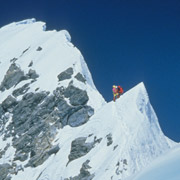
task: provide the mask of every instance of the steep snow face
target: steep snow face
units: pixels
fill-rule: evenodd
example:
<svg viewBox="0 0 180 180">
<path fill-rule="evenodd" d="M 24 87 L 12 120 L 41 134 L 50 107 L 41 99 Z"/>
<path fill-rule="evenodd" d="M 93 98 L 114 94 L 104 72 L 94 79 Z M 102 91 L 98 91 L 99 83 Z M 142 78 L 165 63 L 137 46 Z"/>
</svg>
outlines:
<svg viewBox="0 0 180 180">
<path fill-rule="evenodd" d="M 110 180 L 116 180 L 123 179 L 135 173 L 145 167 L 157 157 L 168 150 L 174 143 L 169 144 L 166 138 L 163 134 L 160 128 L 155 114 L 151 106 L 143 83 L 141 83 L 124 94 L 115 102 L 111 102 L 105 105 L 84 125 L 76 128 L 72 128 L 67 126 L 58 133 L 54 141 L 54 145 L 59 144 L 60 149 L 58 153 L 50 158 L 42 165 L 36 168 L 27 168 L 23 171 L 19 172 L 18 176 L 13 176 L 13 180 L 24 178 L 27 180 L 33 179 L 44 180 L 42 179 L 52 180 L 81 177 L 84 171 L 89 179 L 97 180 L 101 179 Z M 70 161 L 72 154 L 77 151 L 82 153 L 81 155 L 77 155 Z M 85 138 L 84 142 L 80 146 L 78 143 L 78 138 Z M 89 151 L 83 154 L 83 149 L 92 146 Z M 72 142 L 77 142 L 74 148 Z M 82 167 L 86 167 L 88 169 L 83 169 Z M 89 162 L 85 165 L 83 164 Z"/>
<path fill-rule="evenodd" d="M 135 178 L 131 177 L 127 179 L 131 180 L 150 180 L 154 179 L 163 180 L 179 180 L 180 178 L 180 146 L 177 146 L 169 151 L 158 158 L 150 165 L 137 175 L 136 176 Z"/>
<path fill-rule="evenodd" d="M 32 83 L 29 91 L 35 92 L 36 91 L 42 91 L 44 90 L 52 92 L 56 87 L 61 86 L 67 87 L 70 81 L 74 80 L 74 84 L 82 89 L 87 90 L 89 96 L 93 96 L 95 98 L 90 98 L 89 104 L 96 109 L 100 108 L 105 102 L 101 95 L 98 92 L 95 87 L 90 73 L 82 55 L 78 49 L 70 42 L 71 38 L 69 34 L 66 30 L 58 31 L 45 31 L 45 23 L 41 22 L 36 22 L 35 19 L 31 19 L 9 24 L 1 28 L 0 31 L 0 37 L 1 35 L 0 44 L 1 51 L 0 54 L 0 82 L 2 82 L 5 75 L 8 69 L 12 63 L 16 63 L 16 65 L 26 73 L 32 68 L 39 76 L 36 82 Z M 70 79 L 59 82 L 57 77 L 57 75 L 69 68 L 73 68 L 73 74 Z M 14 90 L 25 84 L 26 81 L 23 81 L 19 86 L 13 87 L 2 93 L 1 92 L 0 101 L 1 102 Z M 79 72 L 85 79 L 87 83 L 83 83 L 77 80 L 75 77 Z M 98 101 L 94 101 L 96 98 Z"/>
</svg>

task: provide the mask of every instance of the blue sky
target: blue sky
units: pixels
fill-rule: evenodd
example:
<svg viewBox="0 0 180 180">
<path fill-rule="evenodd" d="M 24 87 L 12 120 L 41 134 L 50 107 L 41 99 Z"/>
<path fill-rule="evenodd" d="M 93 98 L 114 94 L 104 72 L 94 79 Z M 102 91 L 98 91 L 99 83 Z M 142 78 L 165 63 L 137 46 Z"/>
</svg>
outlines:
<svg viewBox="0 0 180 180">
<path fill-rule="evenodd" d="M 164 133 L 169 137 L 176 141 L 180 141 L 180 120 L 179 116 L 180 110 L 180 0 L 96 0 L 25 0 L 7 0 L 1 1 L 0 12 L 0 27 L 14 21 L 18 21 L 29 18 L 35 18 L 38 20 L 45 21 L 49 30 L 55 29 L 59 30 L 66 29 L 71 33 L 73 44 L 79 48 L 85 59 L 92 74 L 95 84 L 107 101 L 112 101 L 112 93 L 111 89 L 113 84 L 121 84 L 126 92 L 138 83 L 143 81 L 149 94 L 151 102 L 159 119 L 160 125 Z"/>
</svg>

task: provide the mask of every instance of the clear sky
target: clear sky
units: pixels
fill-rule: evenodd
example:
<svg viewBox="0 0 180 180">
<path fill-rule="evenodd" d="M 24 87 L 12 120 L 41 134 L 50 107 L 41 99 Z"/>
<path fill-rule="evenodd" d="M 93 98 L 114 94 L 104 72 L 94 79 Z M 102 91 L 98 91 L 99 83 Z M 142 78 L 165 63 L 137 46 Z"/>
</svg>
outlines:
<svg viewBox="0 0 180 180">
<path fill-rule="evenodd" d="M 48 30 L 59 30 L 64 29 L 68 30 L 72 38 L 72 43 L 80 49 L 85 59 L 92 74 L 95 84 L 97 88 L 107 101 L 112 101 L 112 91 L 111 89 L 113 84 L 122 85 L 125 91 L 127 91 L 138 83 L 143 81 L 149 94 L 151 103 L 153 106 L 159 119 L 160 125 L 165 135 L 176 141 L 180 142 L 180 49 L 180 0 L 20 0 L 16 1 L 12 0 L 0 0 L 0 26 L 16 21 L 32 18 L 46 22 Z"/>
</svg>

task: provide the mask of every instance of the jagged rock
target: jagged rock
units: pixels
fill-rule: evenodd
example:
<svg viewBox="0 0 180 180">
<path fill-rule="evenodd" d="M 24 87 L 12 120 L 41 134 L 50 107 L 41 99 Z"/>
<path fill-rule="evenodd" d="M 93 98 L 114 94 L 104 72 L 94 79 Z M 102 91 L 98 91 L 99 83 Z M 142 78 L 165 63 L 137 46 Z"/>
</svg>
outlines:
<svg viewBox="0 0 180 180">
<path fill-rule="evenodd" d="M 97 139 L 96 135 L 94 138 L 94 145 L 96 143 L 100 143 L 102 140 L 102 138 Z"/>
<path fill-rule="evenodd" d="M 26 52 L 28 51 L 30 47 L 29 47 L 23 51 L 21 56 Z"/>
<path fill-rule="evenodd" d="M 18 59 L 19 58 L 14 58 L 9 61 L 15 63 Z"/>
<path fill-rule="evenodd" d="M 117 145 L 116 144 L 113 148 L 113 151 L 119 146 Z"/>
<path fill-rule="evenodd" d="M 3 108 L 1 103 L 0 106 L 0 119 L 4 113 L 5 113 Z"/>
<path fill-rule="evenodd" d="M 76 127 L 81 125 L 87 122 L 88 121 L 90 116 L 89 115 L 89 114 L 91 115 L 93 114 L 88 113 L 88 110 L 86 108 L 82 108 L 80 109 L 76 112 L 71 115 L 68 119 L 68 125 L 70 125 L 72 127 Z M 91 112 L 90 108 L 89 111 L 89 112 Z M 91 107 L 92 111 L 93 111 L 93 110 Z"/>
<path fill-rule="evenodd" d="M 115 171 L 117 175 L 123 174 L 124 171 L 127 171 L 127 167 L 128 163 L 127 165 L 127 159 L 121 159 L 121 160 L 117 162 L 116 167 L 117 165 L 116 171 Z"/>
<path fill-rule="evenodd" d="M 30 69 L 28 72 L 27 77 L 28 75 L 29 79 L 35 79 L 39 77 L 39 76 L 36 72 L 35 70 Z"/>
<path fill-rule="evenodd" d="M 112 138 L 112 134 L 109 134 L 106 136 L 107 140 L 107 146 L 111 145 L 113 142 Z"/>
<path fill-rule="evenodd" d="M 9 67 L 9 68 L 3 80 L 3 81 L 0 86 L 0 91 L 4 91 L 5 89 L 9 89 L 14 86 L 18 84 L 20 82 L 24 80 L 30 79 L 34 79 L 34 80 L 40 76 L 35 72 L 37 71 L 30 69 L 28 73 L 28 74 L 25 75 L 23 71 L 14 63 Z"/>
<path fill-rule="evenodd" d="M 22 87 L 17 89 L 12 92 L 14 93 L 12 93 L 14 97 L 16 97 L 20 95 L 24 94 L 30 89 L 29 85 L 31 84 L 29 83 L 26 84 L 22 86 Z"/>
<path fill-rule="evenodd" d="M 69 157 L 68 155 L 69 161 L 69 162 L 73 161 L 73 160 L 83 156 L 87 154 L 94 146 L 94 142 L 90 143 L 87 143 L 85 142 L 87 138 L 85 137 L 80 137 L 78 138 L 73 141 L 72 140 L 71 147 L 71 151 Z"/>
<path fill-rule="evenodd" d="M 12 136 L 13 136 L 13 146 L 16 150 L 14 161 L 18 160 L 24 162 L 30 155 L 30 159 L 26 166 L 35 167 L 40 165 L 49 158 L 50 155 L 55 154 L 60 150 L 59 146 L 52 146 L 52 142 L 55 137 L 56 129 L 68 125 L 75 127 L 83 124 L 88 121 L 89 117 L 93 115 L 94 111 L 90 106 L 85 105 L 88 100 L 88 97 L 85 91 L 74 87 L 71 83 L 68 88 L 59 87 L 52 93 L 54 94 L 48 96 L 49 92 L 25 93 L 20 101 L 16 101 L 14 97 L 10 97 L 2 103 L 2 113 L 4 113 L 4 108 L 12 107 L 12 121 L 7 127 L 7 132 L 5 135 L 6 138 Z M 83 140 L 74 142 L 77 146 L 72 148 L 72 152 L 70 156 L 70 161 L 76 158 L 87 154 L 96 142 L 89 143 L 85 143 L 85 139 Z M 14 96 L 17 96 L 22 93 L 28 88 L 28 84 L 25 84 L 20 90 L 20 88 L 13 92 Z M 70 106 L 64 98 L 65 95 L 70 97 L 70 102 L 77 101 L 76 106 Z M 80 150 L 82 146 L 82 151 L 77 155 L 73 155 L 76 147 L 78 152 L 78 143 Z M 73 99 L 81 95 L 81 98 L 75 100 Z M 28 74 L 29 78 L 34 78 Z"/>
<path fill-rule="evenodd" d="M 65 90 L 63 86 L 61 87 L 57 87 L 56 90 L 53 91 L 54 96 L 57 98 L 58 98 L 62 99 L 63 97 L 64 90 Z"/>
<path fill-rule="evenodd" d="M 81 73 L 78 73 L 75 77 L 76 79 L 84 83 L 86 82 L 86 80 Z"/>
<path fill-rule="evenodd" d="M 42 49 L 43 48 L 39 46 L 36 50 L 37 51 L 41 51 Z"/>
<path fill-rule="evenodd" d="M 19 152 L 15 154 L 14 161 L 18 160 L 22 162 L 28 159 L 28 154 L 26 153 Z"/>
<path fill-rule="evenodd" d="M 36 155 L 42 154 L 42 152 L 45 152 L 43 151 L 48 150 L 52 148 L 52 147 L 51 143 L 53 139 L 49 133 L 47 132 L 43 132 L 38 138 L 33 141 L 33 150 L 34 150 Z"/>
<path fill-rule="evenodd" d="M 128 159 L 123 159 L 123 163 L 124 165 L 128 165 L 127 160 Z"/>
<path fill-rule="evenodd" d="M 52 147 L 51 142 L 52 141 L 49 136 L 48 133 L 49 132 L 47 132 L 43 134 L 39 137 L 33 141 L 31 151 L 31 157 L 29 161 L 26 165 L 25 167 L 31 166 L 29 167 L 36 167 L 42 164 L 48 159 L 50 155 L 58 151 L 58 147 Z"/>
<path fill-rule="evenodd" d="M 9 172 L 9 169 L 12 167 L 10 165 L 6 163 L 7 164 L 0 164 L 0 180 L 5 180 L 6 179 Z"/>
<path fill-rule="evenodd" d="M 58 75 L 58 80 L 61 81 L 65 80 L 66 79 L 70 79 L 73 73 L 73 68 L 69 67 L 71 68 L 69 68 L 66 70 L 62 72 Z"/>
<path fill-rule="evenodd" d="M 30 154 L 30 159 L 26 167 L 30 166 L 32 167 L 36 167 L 40 165 L 49 158 L 50 155 L 55 154 L 60 150 L 58 149 L 60 149 L 58 145 L 52 147 L 51 143 L 54 138 L 55 137 L 51 134 L 50 129 L 43 134 L 34 140 L 31 144 L 32 146 Z"/>
<path fill-rule="evenodd" d="M 90 116 L 94 115 L 94 109 L 90 106 L 84 106 L 86 110 L 89 117 L 92 117 Z"/>
<path fill-rule="evenodd" d="M 9 174 L 13 174 L 17 175 L 19 171 L 24 171 L 24 167 L 23 169 L 22 165 L 17 165 L 17 164 L 13 162 L 12 165 L 12 167 L 9 172 L 11 173 Z"/>
<path fill-rule="evenodd" d="M 69 85 L 64 91 L 64 96 L 67 98 L 69 98 L 70 102 L 73 106 L 84 105 L 86 104 L 89 99 L 89 98 L 86 91 L 84 91 L 78 88 L 73 86 L 74 85 Z"/>
<path fill-rule="evenodd" d="M 27 135 L 24 135 L 19 138 L 14 140 L 13 143 L 13 147 L 15 147 L 17 151 L 28 152 L 29 152 L 28 148 L 29 150 L 29 145 L 32 140 L 32 137 L 26 134 Z"/>
<path fill-rule="evenodd" d="M 0 151 L 0 160 L 2 157 L 5 153 L 4 149 L 3 151 Z"/>
<path fill-rule="evenodd" d="M 33 61 L 32 60 L 28 66 L 29 67 L 31 67 L 33 65 Z"/>
<path fill-rule="evenodd" d="M 0 120 L 0 135 L 4 134 L 3 140 L 6 140 L 7 136 L 7 130 L 8 132 L 7 128 L 8 129 L 7 127 L 5 128 L 7 122 L 10 120 L 11 116 L 9 112 L 5 112 L 2 116 Z"/>
<path fill-rule="evenodd" d="M 73 108 L 67 104 L 67 102 L 63 99 L 59 99 L 57 106 L 59 113 L 60 122 L 61 122 L 63 126 L 67 125 L 68 123 L 68 118 L 69 114 L 73 114 L 72 113 Z"/>
<path fill-rule="evenodd" d="M 60 99 L 56 99 L 53 95 L 48 96 L 46 97 L 41 105 L 41 109 L 40 107 L 41 111 L 42 109 L 46 109 L 52 112 L 53 111 L 55 106 L 57 106 L 58 100 Z"/>
<path fill-rule="evenodd" d="M 85 169 L 89 169 L 92 168 L 88 165 L 90 161 L 90 160 L 87 160 L 83 163 L 82 168 Z"/>
<path fill-rule="evenodd" d="M 7 149 L 9 148 L 10 144 L 8 143 L 5 148 L 1 151 L 1 148 L 0 151 L 0 160 L 4 154 L 5 155 Z"/>
<path fill-rule="evenodd" d="M 87 161 L 83 163 L 81 169 L 80 170 L 80 174 L 77 176 L 64 179 L 67 180 L 92 180 L 93 179 L 95 175 L 93 174 L 89 174 L 91 173 L 87 170 L 91 168 L 88 164 L 90 162 L 88 159 Z"/>
<path fill-rule="evenodd" d="M 12 108 L 12 107 L 17 105 L 18 102 L 17 102 L 15 98 L 13 98 L 10 94 L 2 103 L 2 105 L 1 105 L 4 111 L 6 111 L 10 108 Z"/>
<path fill-rule="evenodd" d="M 43 92 L 39 93 L 35 93 L 37 94 L 32 93 L 28 93 L 24 95 L 21 101 L 19 101 L 15 108 L 13 110 L 13 120 L 15 128 L 15 131 L 19 129 L 20 127 L 23 131 L 19 133 L 21 133 L 30 128 L 34 123 L 32 118 L 33 118 L 37 115 L 34 115 L 36 111 L 37 113 L 37 107 L 39 103 L 41 103 L 48 94 L 48 92 Z M 22 124 L 26 123 L 26 127 L 21 128 L 20 125 L 24 125 Z M 36 118 L 35 120 L 37 120 Z"/>
<path fill-rule="evenodd" d="M 10 89 L 12 87 L 17 84 L 24 79 L 24 73 L 14 62 L 9 68 L 0 86 L 0 90 L 3 91 L 6 89 Z"/>
<path fill-rule="evenodd" d="M 53 146 L 48 152 L 47 151 L 48 155 L 56 154 L 60 149 L 59 145 L 57 145 Z"/>
<path fill-rule="evenodd" d="M 49 156 L 47 152 L 43 152 L 42 154 L 38 155 L 34 155 L 25 166 L 26 167 L 30 167 L 28 166 L 32 167 L 36 167 L 42 164 L 47 160 Z"/>
</svg>

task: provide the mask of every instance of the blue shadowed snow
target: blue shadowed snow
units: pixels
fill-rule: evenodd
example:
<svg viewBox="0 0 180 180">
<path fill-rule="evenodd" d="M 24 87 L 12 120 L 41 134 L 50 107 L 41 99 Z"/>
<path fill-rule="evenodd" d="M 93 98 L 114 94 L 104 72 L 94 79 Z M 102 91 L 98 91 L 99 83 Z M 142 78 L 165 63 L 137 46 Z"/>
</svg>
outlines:
<svg viewBox="0 0 180 180">
<path fill-rule="evenodd" d="M 156 160 L 147 168 L 142 172 L 136 176 L 133 180 L 180 180 L 180 147 L 179 147 L 172 150 L 166 154 L 162 156 Z M 130 179 L 132 179 L 131 177 Z"/>
</svg>

